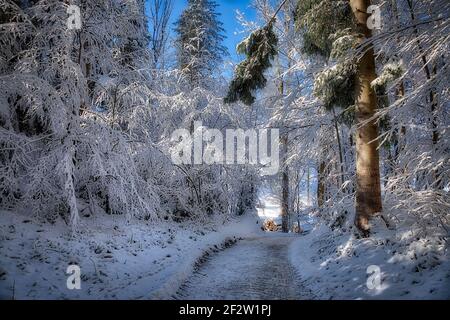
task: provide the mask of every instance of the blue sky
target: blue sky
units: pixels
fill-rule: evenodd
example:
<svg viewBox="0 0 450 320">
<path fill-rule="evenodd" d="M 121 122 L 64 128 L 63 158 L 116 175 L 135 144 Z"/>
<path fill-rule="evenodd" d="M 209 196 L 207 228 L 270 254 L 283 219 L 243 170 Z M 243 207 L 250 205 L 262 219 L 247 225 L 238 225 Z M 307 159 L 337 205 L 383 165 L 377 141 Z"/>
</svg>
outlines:
<svg viewBox="0 0 450 320">
<path fill-rule="evenodd" d="M 220 19 L 223 24 L 225 31 L 226 38 L 224 44 L 228 49 L 231 59 L 235 62 L 239 62 L 239 58 L 235 51 L 236 45 L 244 38 L 245 34 L 239 34 L 235 35 L 235 32 L 241 29 L 241 28 L 236 19 L 235 14 L 236 9 L 244 13 L 247 20 L 255 20 L 255 11 L 249 7 L 251 0 L 216 0 L 216 2 L 219 6 L 216 10 L 221 14 Z M 187 4 L 187 0 L 175 0 L 173 13 L 172 13 L 170 29 L 173 33 L 174 24 Z"/>
</svg>

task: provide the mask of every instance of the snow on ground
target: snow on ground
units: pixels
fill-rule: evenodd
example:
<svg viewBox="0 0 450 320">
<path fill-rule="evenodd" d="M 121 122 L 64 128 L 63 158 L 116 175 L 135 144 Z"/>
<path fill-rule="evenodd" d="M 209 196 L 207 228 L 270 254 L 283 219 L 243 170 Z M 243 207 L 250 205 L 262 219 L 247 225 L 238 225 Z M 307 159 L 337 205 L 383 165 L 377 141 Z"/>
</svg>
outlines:
<svg viewBox="0 0 450 320">
<path fill-rule="evenodd" d="M 66 224 L 58 223 L 51 225 L 25 215 L 2 211 L 0 217 L 0 299 L 125 299 L 166 298 L 174 294 L 184 280 L 191 274 L 197 260 L 207 249 L 219 247 L 226 239 L 260 233 L 256 215 L 249 214 L 240 219 L 220 223 L 195 226 L 170 222 L 156 224 L 149 221 L 136 221 L 127 224 L 124 216 L 105 215 L 97 217 L 83 218 L 79 226 L 79 232 L 73 237 Z M 69 264 L 78 264 L 81 269 L 81 290 L 68 290 L 66 284 L 67 278 L 66 269 Z"/>
<path fill-rule="evenodd" d="M 317 227 L 306 236 L 297 238 L 290 246 L 290 261 L 294 265 L 301 280 L 301 284 L 311 289 L 318 299 L 450 299 L 450 264 L 448 250 L 445 246 L 445 241 L 431 236 L 426 238 L 417 236 L 418 230 L 408 231 L 400 231 L 384 230 L 380 226 L 369 239 L 358 239 L 352 234 L 335 232 L 323 225 Z M 367 269 L 371 264 L 374 271 L 379 266 L 381 282 L 377 283 L 376 272 Z"/>
<path fill-rule="evenodd" d="M 317 225 L 307 234 L 298 235 L 260 232 L 261 215 L 249 214 L 238 219 L 194 225 L 187 223 L 136 221 L 128 224 L 124 216 L 102 215 L 82 219 L 77 233 L 73 235 L 61 221 L 53 225 L 17 213 L 0 212 L 0 299 L 7 299 L 156 299 L 171 298 L 178 292 L 179 298 L 219 298 L 240 299 L 264 298 L 373 299 L 450 299 L 450 261 L 445 241 L 434 235 L 425 236 L 412 228 L 389 230 L 376 224 L 369 239 L 358 239 L 350 232 L 331 231 L 327 226 Z M 78 264 L 81 268 L 81 290 L 69 290 L 66 286 L 67 276 L 66 269 L 69 264 Z M 246 238 L 233 247 L 213 255 L 197 268 L 196 264 L 206 253 L 217 253 L 224 242 L 237 237 Z M 381 281 L 377 287 L 372 273 L 366 273 L 369 266 L 379 268 Z M 266 203 L 274 212 L 279 210 L 275 199 L 267 199 Z M 303 219 L 301 224 L 318 224 L 314 219 Z M 369 290 L 368 284 L 376 286 Z M 184 289 L 177 291 L 184 284 Z"/>
<path fill-rule="evenodd" d="M 248 238 L 241 241 L 234 246 L 218 253 L 206 261 L 183 285 L 177 296 L 182 299 L 212 299 L 221 300 L 260 299 L 264 300 L 283 299 L 310 299 L 314 297 L 310 291 L 299 285 L 293 266 L 288 261 L 288 252 L 289 244 L 299 236 L 292 234 L 288 235 L 279 233 L 269 233 L 262 236 Z"/>
</svg>

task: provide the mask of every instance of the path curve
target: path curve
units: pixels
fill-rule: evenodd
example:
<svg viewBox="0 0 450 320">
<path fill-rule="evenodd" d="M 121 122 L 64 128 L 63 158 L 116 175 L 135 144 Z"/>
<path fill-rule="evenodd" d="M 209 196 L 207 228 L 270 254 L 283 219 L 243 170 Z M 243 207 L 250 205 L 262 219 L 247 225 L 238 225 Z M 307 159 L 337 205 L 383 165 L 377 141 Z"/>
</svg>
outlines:
<svg viewBox="0 0 450 320">
<path fill-rule="evenodd" d="M 263 300 L 290 299 L 306 299 L 311 298 L 311 294 L 299 284 L 299 280 L 288 258 L 288 251 L 289 245 L 295 236 L 268 236 L 242 240 L 232 247 L 213 255 L 210 259 L 200 266 L 198 270 L 185 282 L 176 295 L 178 299 L 244 300 L 259 299 Z"/>
</svg>

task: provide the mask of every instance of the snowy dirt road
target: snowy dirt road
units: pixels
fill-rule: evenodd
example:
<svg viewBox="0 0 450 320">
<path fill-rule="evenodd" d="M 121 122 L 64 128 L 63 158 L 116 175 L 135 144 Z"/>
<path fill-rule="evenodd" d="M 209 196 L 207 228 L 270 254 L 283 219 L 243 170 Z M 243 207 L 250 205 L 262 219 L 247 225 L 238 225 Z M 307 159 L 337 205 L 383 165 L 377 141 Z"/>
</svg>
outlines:
<svg viewBox="0 0 450 320">
<path fill-rule="evenodd" d="M 211 256 L 182 286 L 176 295 L 176 299 L 209 299 L 218 300 L 229 299 L 233 300 L 238 299 L 306 299 L 312 297 L 311 293 L 299 284 L 299 280 L 288 258 L 288 246 L 295 237 L 277 236 L 244 239 L 234 246 Z"/>
</svg>

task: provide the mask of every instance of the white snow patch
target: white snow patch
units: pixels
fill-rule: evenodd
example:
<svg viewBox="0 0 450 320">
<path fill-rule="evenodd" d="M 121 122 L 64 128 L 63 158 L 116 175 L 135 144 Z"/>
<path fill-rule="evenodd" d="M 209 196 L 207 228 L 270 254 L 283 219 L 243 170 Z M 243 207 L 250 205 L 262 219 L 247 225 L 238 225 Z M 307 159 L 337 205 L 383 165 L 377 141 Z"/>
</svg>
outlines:
<svg viewBox="0 0 450 320">
<path fill-rule="evenodd" d="M 134 221 L 128 224 L 124 216 L 106 215 L 81 219 L 77 235 L 71 235 L 68 227 L 61 222 L 51 225 L 20 214 L 2 211 L 0 217 L 0 299 L 131 299 L 166 298 L 174 294 L 180 284 L 191 272 L 197 259 L 209 248 L 222 243 L 227 238 L 246 236 L 260 232 L 258 218 L 252 214 L 221 223 L 208 223 L 202 226 L 169 222 L 156 224 L 149 221 Z M 68 290 L 66 284 L 67 280 L 66 269 L 69 264 L 78 264 L 81 269 L 81 290 Z"/>
<path fill-rule="evenodd" d="M 404 232 L 388 230 L 376 232 L 369 239 L 356 239 L 352 233 L 341 234 L 333 231 L 323 225 L 319 225 L 306 236 L 297 238 L 291 245 L 289 254 L 291 262 L 295 267 L 302 284 L 312 290 L 318 299 L 450 299 L 450 263 L 445 241 L 431 237 L 421 238 L 414 238 L 415 231 Z M 368 277 L 374 274 L 367 274 L 367 268 L 372 265 L 378 266 L 380 269 L 381 285 L 370 290 L 367 285 Z"/>
</svg>

